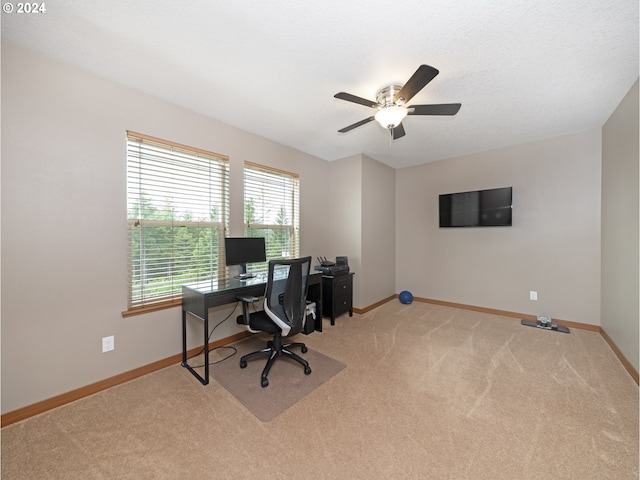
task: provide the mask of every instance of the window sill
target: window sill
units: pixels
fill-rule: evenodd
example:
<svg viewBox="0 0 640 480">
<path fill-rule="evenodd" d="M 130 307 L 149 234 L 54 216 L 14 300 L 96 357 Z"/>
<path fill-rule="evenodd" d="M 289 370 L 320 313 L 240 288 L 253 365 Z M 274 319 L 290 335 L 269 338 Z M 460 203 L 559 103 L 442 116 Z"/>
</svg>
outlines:
<svg viewBox="0 0 640 480">
<path fill-rule="evenodd" d="M 182 299 L 177 299 L 153 304 L 139 307 L 133 307 L 121 313 L 123 318 L 137 315 L 178 307 L 182 305 Z"/>
</svg>

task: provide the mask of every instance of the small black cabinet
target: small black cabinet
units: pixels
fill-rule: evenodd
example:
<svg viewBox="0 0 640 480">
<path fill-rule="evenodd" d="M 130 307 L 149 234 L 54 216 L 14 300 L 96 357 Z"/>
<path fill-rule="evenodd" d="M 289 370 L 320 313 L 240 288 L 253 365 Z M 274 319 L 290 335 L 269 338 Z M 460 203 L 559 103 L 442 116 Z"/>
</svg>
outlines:
<svg viewBox="0 0 640 480">
<path fill-rule="evenodd" d="M 335 318 L 344 313 L 348 312 L 351 317 L 353 314 L 353 279 L 354 273 L 332 276 L 322 276 L 323 315 L 331 318 L 331 325 L 335 325 Z"/>
</svg>

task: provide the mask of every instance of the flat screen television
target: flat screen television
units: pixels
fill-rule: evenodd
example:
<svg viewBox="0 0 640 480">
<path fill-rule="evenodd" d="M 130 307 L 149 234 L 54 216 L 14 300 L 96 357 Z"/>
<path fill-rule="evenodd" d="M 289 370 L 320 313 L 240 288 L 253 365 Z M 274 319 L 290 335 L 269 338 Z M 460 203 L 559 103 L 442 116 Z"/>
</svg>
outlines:
<svg viewBox="0 0 640 480">
<path fill-rule="evenodd" d="M 240 274 L 234 278 L 244 279 L 251 278 L 255 275 L 247 273 L 247 264 L 254 263 L 260 263 L 266 261 L 265 237 L 225 237 L 225 257 L 227 266 L 240 265 L 241 269 Z"/>
<path fill-rule="evenodd" d="M 512 226 L 512 187 L 501 188 L 446 194 L 439 195 L 439 224 L 440 228 L 457 227 Z"/>
</svg>

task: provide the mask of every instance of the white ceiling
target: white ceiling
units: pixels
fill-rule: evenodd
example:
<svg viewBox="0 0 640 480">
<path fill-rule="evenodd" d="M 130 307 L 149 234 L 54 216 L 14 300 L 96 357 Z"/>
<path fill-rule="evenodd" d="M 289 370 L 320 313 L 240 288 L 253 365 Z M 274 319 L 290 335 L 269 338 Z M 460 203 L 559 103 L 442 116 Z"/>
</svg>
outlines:
<svg viewBox="0 0 640 480">
<path fill-rule="evenodd" d="M 2 13 L 2 37 L 91 72 L 329 161 L 361 153 L 398 168 L 590 129 L 602 126 L 639 75 L 638 0 L 439 0 L 369 1 L 333 0 L 311 1 L 289 0 L 186 1 L 170 0 L 60 0 L 45 2 L 47 13 L 33 14 Z M 413 104 L 462 103 L 461 111 L 454 117 L 410 116 L 403 123 L 408 135 L 391 143 L 388 132 L 375 122 L 341 135 L 337 130 L 376 113 L 369 108 L 332 98 L 339 90 L 373 100 L 378 89 L 390 83 L 405 83 L 421 63 L 440 69 L 440 74 L 411 100 Z"/>
</svg>

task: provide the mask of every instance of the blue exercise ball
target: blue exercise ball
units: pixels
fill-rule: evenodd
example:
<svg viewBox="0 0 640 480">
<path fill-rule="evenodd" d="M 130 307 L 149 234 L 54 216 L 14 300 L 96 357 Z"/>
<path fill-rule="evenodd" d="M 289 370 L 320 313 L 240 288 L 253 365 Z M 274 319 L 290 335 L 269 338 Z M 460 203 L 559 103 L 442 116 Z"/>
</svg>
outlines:
<svg viewBox="0 0 640 480">
<path fill-rule="evenodd" d="M 399 295 L 399 298 L 400 302 L 404 304 L 408 304 L 412 303 L 413 299 L 413 294 L 412 296 L 411 292 L 404 290 L 406 291 L 402 291 Z"/>
</svg>

